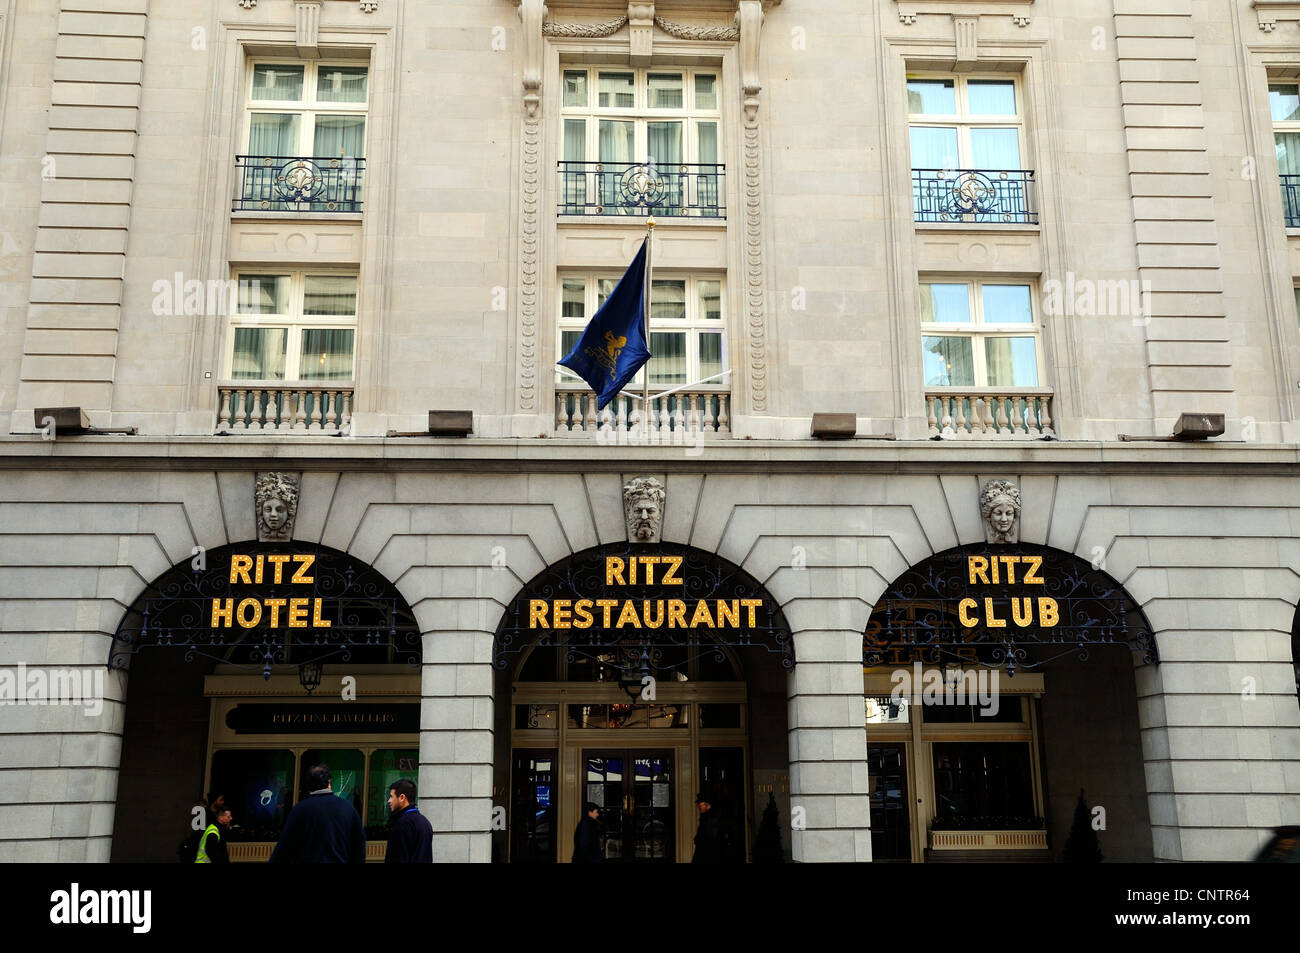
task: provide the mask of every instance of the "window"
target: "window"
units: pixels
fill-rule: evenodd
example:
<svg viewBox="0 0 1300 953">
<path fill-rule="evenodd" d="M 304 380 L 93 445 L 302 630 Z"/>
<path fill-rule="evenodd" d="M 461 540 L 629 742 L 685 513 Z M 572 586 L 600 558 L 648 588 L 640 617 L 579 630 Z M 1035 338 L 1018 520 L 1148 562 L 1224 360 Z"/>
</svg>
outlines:
<svg viewBox="0 0 1300 953">
<path fill-rule="evenodd" d="M 1016 79 L 1008 77 L 914 76 L 907 79 L 907 95 L 915 212 L 918 221 L 959 221 L 1036 223 L 1036 215 L 1028 207 L 1033 173 L 1023 169 L 1021 99 Z"/>
<path fill-rule="evenodd" d="M 1029 746 L 1023 743 L 936 743 L 932 746 L 936 804 L 932 829 L 1040 829 L 1043 820 L 1034 814 L 1034 797 Z"/>
<path fill-rule="evenodd" d="M 1041 385 L 1039 335 L 1030 285 L 973 282 L 920 284 L 920 307 L 925 387 L 1035 387 Z"/>
<path fill-rule="evenodd" d="M 304 272 L 261 273 L 242 272 L 237 275 L 238 289 L 236 313 L 231 317 L 227 350 L 227 379 L 257 381 L 345 382 L 353 380 L 357 293 L 357 275 Z"/>
<path fill-rule="evenodd" d="M 690 70 L 635 70 L 624 68 L 567 68 L 562 71 L 562 214 L 636 214 L 721 216 L 721 194 L 719 79 L 717 72 Z"/>
<path fill-rule="evenodd" d="M 704 386 L 725 387 L 727 382 L 719 376 L 725 369 L 723 282 L 718 278 L 694 277 L 655 277 L 652 282 L 651 298 L 649 383 L 652 393 L 710 378 Z M 567 354 L 578 341 L 590 318 L 613 290 L 618 281 L 617 277 L 561 275 L 558 309 L 559 355 Z M 628 390 L 637 391 L 642 387 L 642 370 L 628 386 Z M 573 377 L 557 374 L 557 383 L 573 382 Z"/>
<path fill-rule="evenodd" d="M 1300 227 L 1300 85 L 1292 83 L 1270 83 L 1269 88 L 1269 102 L 1274 129 L 1275 149 L 1283 197 L 1286 227 Z"/>
<path fill-rule="evenodd" d="M 240 157 L 244 185 L 235 210 L 359 211 L 360 178 L 364 163 L 368 92 L 368 69 L 365 65 L 306 62 L 256 62 L 250 64 L 246 97 L 245 156 Z"/>
</svg>

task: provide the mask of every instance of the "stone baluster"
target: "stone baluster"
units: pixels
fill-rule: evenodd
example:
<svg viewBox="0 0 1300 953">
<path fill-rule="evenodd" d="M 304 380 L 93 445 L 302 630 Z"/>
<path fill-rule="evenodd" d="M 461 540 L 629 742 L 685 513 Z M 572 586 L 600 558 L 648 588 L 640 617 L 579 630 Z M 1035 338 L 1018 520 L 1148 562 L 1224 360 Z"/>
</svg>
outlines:
<svg viewBox="0 0 1300 953">
<path fill-rule="evenodd" d="M 998 407 L 996 417 L 996 423 L 1000 434 L 1004 436 L 1008 434 L 1008 429 L 1010 425 L 1007 412 L 1007 402 L 1008 398 L 1005 395 L 992 398 L 998 402 Z"/>
<path fill-rule="evenodd" d="M 729 394 L 718 394 L 718 406 L 717 433 L 730 433 L 729 422 Z"/>
<path fill-rule="evenodd" d="M 217 430 L 224 430 L 229 429 L 230 421 L 230 405 L 232 396 L 231 391 L 227 389 L 219 388 L 219 393 L 220 409 Z"/>
<path fill-rule="evenodd" d="M 247 392 L 243 389 L 238 389 L 234 392 L 235 398 L 233 421 L 234 429 L 238 431 L 247 429 L 246 402 L 246 396 Z"/>
<path fill-rule="evenodd" d="M 297 430 L 302 430 L 306 428 L 306 402 L 307 392 L 302 390 L 296 391 L 296 403 L 293 422 L 292 429 Z"/>
<path fill-rule="evenodd" d="M 929 395 L 926 399 L 928 432 L 931 437 L 939 433 L 938 426 L 938 420 L 936 416 L 935 407 L 939 398 L 933 395 Z"/>
<path fill-rule="evenodd" d="M 313 401 L 311 414 L 308 429 L 318 431 L 321 429 L 323 392 L 317 391 L 313 393 Z"/>
<path fill-rule="evenodd" d="M 584 409 L 585 431 L 595 433 L 598 429 L 596 405 L 597 402 L 594 394 L 588 394 L 584 393 L 581 398 Z"/>
<path fill-rule="evenodd" d="M 323 429 L 331 432 L 337 429 L 338 421 L 338 392 L 332 392 L 325 390 L 321 390 L 320 393 L 321 400 L 327 402 L 328 409 L 325 416 L 324 425 Z"/>
<path fill-rule="evenodd" d="M 351 403 L 353 391 L 341 391 L 342 405 L 342 409 L 339 420 L 340 427 L 345 428 L 349 426 L 351 417 Z"/>
<path fill-rule="evenodd" d="M 1052 395 L 1043 395 L 1041 400 L 1040 431 L 1045 436 L 1056 436 L 1052 426 L 1051 407 Z"/>
<path fill-rule="evenodd" d="M 686 416 L 684 395 L 679 392 L 676 397 L 675 429 L 684 433 L 686 425 Z"/>
<path fill-rule="evenodd" d="M 1024 398 L 1025 402 L 1027 433 L 1032 437 L 1041 436 L 1041 430 L 1039 424 L 1038 413 L 1041 397 L 1034 395 L 1028 395 Z"/>
<path fill-rule="evenodd" d="M 967 435 L 966 419 L 964 407 L 966 398 L 960 395 L 953 397 L 955 408 L 955 429 L 957 436 L 963 437 Z"/>
<path fill-rule="evenodd" d="M 567 403 L 567 394 L 557 392 L 555 396 L 555 432 L 563 434 L 567 434 L 569 430 L 566 405 Z"/>
</svg>

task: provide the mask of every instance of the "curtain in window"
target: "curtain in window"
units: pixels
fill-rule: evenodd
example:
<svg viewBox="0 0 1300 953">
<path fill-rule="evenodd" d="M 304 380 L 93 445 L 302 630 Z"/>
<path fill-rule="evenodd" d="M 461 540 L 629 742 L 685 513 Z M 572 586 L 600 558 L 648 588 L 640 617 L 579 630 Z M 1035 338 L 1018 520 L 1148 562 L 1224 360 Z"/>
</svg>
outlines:
<svg viewBox="0 0 1300 953">
<path fill-rule="evenodd" d="M 289 281 L 287 276 L 243 274 L 239 277 L 238 294 L 238 314 L 286 314 L 288 310 L 288 293 Z"/>
<path fill-rule="evenodd" d="M 1035 337 L 999 337 L 985 339 L 986 366 L 989 386 L 1000 387 L 1038 386 L 1038 380 Z"/>
<path fill-rule="evenodd" d="M 586 167 L 581 165 L 568 166 L 564 177 L 562 201 L 569 211 L 582 212 L 586 206 L 587 184 Z M 565 119 L 564 126 L 563 156 L 566 162 L 583 163 L 586 159 L 586 131 L 587 123 L 585 119 Z"/>
<path fill-rule="evenodd" d="M 358 158 L 364 156 L 364 138 L 365 118 L 358 116 L 317 116 L 315 126 L 314 153 L 316 157 L 328 158 L 341 157 Z"/>
<path fill-rule="evenodd" d="M 255 156 L 296 157 L 299 151 L 299 133 L 302 115 L 294 113 L 255 113 L 250 118 L 250 126 L 248 154 Z"/>
<path fill-rule="evenodd" d="M 920 307 L 922 323 L 965 324 L 971 323 L 971 317 L 969 299 L 969 286 L 965 284 L 936 284 L 920 284 Z"/>
<path fill-rule="evenodd" d="M 300 378 L 305 381 L 346 381 L 352 379 L 354 329 L 303 329 L 302 334 L 302 345 L 300 367 Z"/>
<path fill-rule="evenodd" d="M 703 211 L 716 215 L 720 204 L 720 183 L 717 174 L 709 168 L 700 168 L 699 172 L 698 203 Z M 718 125 L 713 122 L 699 122 L 697 126 L 698 150 L 698 161 L 703 166 L 716 165 L 718 161 Z"/>
<path fill-rule="evenodd" d="M 651 386 L 682 384 L 687 383 L 686 334 L 679 332 L 651 332 L 651 341 L 650 382 Z"/>
<path fill-rule="evenodd" d="M 684 320 L 686 314 L 685 291 L 685 281 L 653 280 L 652 285 L 651 307 L 650 309 L 652 322 L 663 320 L 678 321 Z"/>
<path fill-rule="evenodd" d="M 647 124 L 648 140 L 648 160 L 655 168 L 664 183 L 665 196 L 662 204 L 664 208 L 676 211 L 682 209 L 684 196 L 684 183 L 681 168 L 683 160 L 683 124 L 679 122 L 651 122 Z"/>
<path fill-rule="evenodd" d="M 315 316 L 350 316 L 356 313 L 357 278 L 353 276 L 307 276 L 305 280 L 304 297 L 304 314 Z"/>
<path fill-rule="evenodd" d="M 321 66 L 319 70 L 317 84 L 317 99 L 321 102 L 364 103 L 367 99 L 367 69 L 362 67 Z"/>
<path fill-rule="evenodd" d="M 722 337 L 721 333 L 703 332 L 698 334 L 698 369 L 699 379 L 703 380 L 722 373 L 724 366 L 722 356 Z M 722 384 L 723 380 L 720 379 L 708 382 L 712 384 Z"/>
<path fill-rule="evenodd" d="M 1022 168 L 1019 149 L 1019 130 L 1000 128 L 998 129 L 971 129 L 972 168 L 978 170 L 1001 171 L 1018 170 Z"/>
<path fill-rule="evenodd" d="M 283 328 L 235 328 L 231 372 L 231 378 L 235 380 L 280 380 L 284 379 L 287 330 Z"/>
<path fill-rule="evenodd" d="M 268 64 L 255 66 L 252 87 L 252 99 L 286 102 L 297 102 L 302 100 L 304 73 L 302 65 Z"/>
<path fill-rule="evenodd" d="M 1276 152 L 1278 164 L 1279 174 L 1284 175 L 1291 175 L 1300 174 L 1300 133 L 1275 133 Z"/>
<path fill-rule="evenodd" d="M 628 121 L 601 120 L 599 128 L 599 159 L 605 166 L 600 174 L 601 186 L 601 203 L 607 207 L 620 205 L 619 182 L 628 165 L 634 161 L 635 135 L 635 123 Z"/>
</svg>

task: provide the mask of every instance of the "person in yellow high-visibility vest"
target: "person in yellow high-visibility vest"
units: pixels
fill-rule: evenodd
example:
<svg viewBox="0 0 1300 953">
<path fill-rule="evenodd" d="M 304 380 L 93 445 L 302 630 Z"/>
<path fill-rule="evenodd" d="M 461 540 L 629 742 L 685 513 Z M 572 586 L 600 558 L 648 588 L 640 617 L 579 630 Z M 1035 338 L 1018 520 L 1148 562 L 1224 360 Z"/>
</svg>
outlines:
<svg viewBox="0 0 1300 953">
<path fill-rule="evenodd" d="M 216 814 L 214 822 L 209 824 L 201 837 L 195 859 L 195 863 L 229 863 L 229 858 L 225 842 L 225 835 L 228 831 L 232 821 L 232 813 L 229 808 L 222 806 Z"/>
</svg>

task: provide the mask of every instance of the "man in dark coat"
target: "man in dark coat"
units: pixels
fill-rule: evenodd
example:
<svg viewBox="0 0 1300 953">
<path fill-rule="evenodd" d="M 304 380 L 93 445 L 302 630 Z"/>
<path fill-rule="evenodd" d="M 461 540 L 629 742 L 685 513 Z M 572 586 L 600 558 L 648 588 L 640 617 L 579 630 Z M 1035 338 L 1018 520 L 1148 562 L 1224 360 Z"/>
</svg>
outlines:
<svg viewBox="0 0 1300 953">
<path fill-rule="evenodd" d="M 366 842 L 362 822 L 355 808 L 347 801 L 332 794 L 330 769 L 323 763 L 310 768 L 307 773 L 309 795 L 295 805 L 289 815 L 270 859 L 271 863 L 364 863 Z"/>
<path fill-rule="evenodd" d="M 430 822 L 419 813 L 416 804 L 416 786 L 411 780 L 403 778 L 398 780 L 390 787 L 388 798 L 390 810 L 390 831 L 387 844 L 385 863 L 432 863 L 432 828 Z"/>
<path fill-rule="evenodd" d="M 691 863 L 723 863 L 731 860 L 731 841 L 728 825 L 721 812 L 714 807 L 706 795 L 700 794 L 696 798 L 697 807 L 700 813 L 700 822 L 694 839 L 695 849 Z"/>
<path fill-rule="evenodd" d="M 600 808 L 593 802 L 588 801 L 584 805 L 584 816 L 575 829 L 573 863 L 600 863 L 604 861 L 601 848 L 598 819 Z"/>
</svg>

